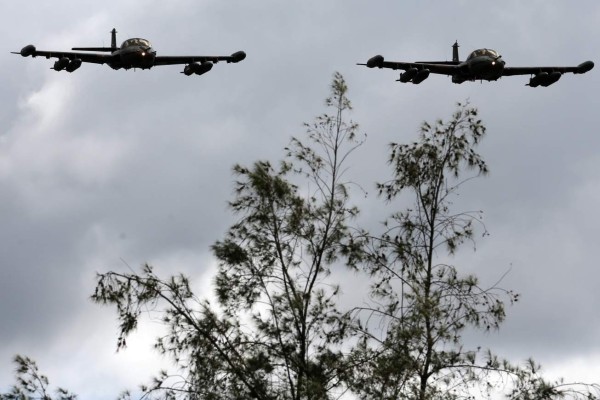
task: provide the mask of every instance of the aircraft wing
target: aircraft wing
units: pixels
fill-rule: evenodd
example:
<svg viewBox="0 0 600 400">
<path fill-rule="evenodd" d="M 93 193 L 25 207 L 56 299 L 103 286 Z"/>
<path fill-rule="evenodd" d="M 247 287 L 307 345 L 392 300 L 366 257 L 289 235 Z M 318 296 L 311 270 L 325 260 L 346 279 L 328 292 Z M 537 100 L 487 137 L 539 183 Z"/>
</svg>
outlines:
<svg viewBox="0 0 600 400">
<path fill-rule="evenodd" d="M 28 45 L 19 52 L 13 52 L 13 54 L 19 54 L 25 57 L 30 56 L 36 57 L 41 56 L 47 58 L 59 58 L 57 59 L 67 58 L 71 60 L 79 59 L 83 62 L 101 64 L 109 62 L 113 56 L 109 54 L 97 54 L 81 52 L 50 51 L 38 50 L 32 45 Z"/>
<path fill-rule="evenodd" d="M 557 67 L 506 67 L 503 69 L 502 76 L 525 75 L 536 75 L 543 72 L 550 73 L 554 72 L 567 73 L 581 74 L 589 71 L 594 67 L 594 63 L 591 61 L 587 61 L 582 63 L 577 66 Z"/>
<path fill-rule="evenodd" d="M 189 64 L 200 62 L 203 63 L 207 62 L 211 62 L 216 63 L 220 61 L 225 61 L 228 63 L 236 63 L 241 61 L 246 58 L 246 53 L 242 51 L 239 51 L 234 53 L 229 56 L 156 56 L 154 66 L 161 65 Z"/>
<path fill-rule="evenodd" d="M 407 62 L 385 61 L 382 55 L 377 55 L 368 60 L 367 63 L 363 64 L 359 63 L 358 65 L 363 65 L 372 68 L 387 68 L 395 70 L 404 70 L 406 71 L 415 68 L 419 70 L 428 69 L 431 73 L 447 75 L 452 75 L 456 74 L 459 68 L 458 63 L 442 61 L 436 62 Z"/>
</svg>

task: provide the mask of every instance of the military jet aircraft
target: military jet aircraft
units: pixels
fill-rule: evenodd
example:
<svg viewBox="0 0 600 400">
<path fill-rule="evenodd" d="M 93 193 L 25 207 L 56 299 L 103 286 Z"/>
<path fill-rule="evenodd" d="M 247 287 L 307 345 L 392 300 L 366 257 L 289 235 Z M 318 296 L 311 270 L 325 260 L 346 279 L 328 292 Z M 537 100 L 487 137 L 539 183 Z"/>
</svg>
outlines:
<svg viewBox="0 0 600 400">
<path fill-rule="evenodd" d="M 140 38 L 133 38 L 126 40 L 117 48 L 116 29 L 112 29 L 111 34 L 111 47 L 76 47 L 71 49 L 77 52 L 49 51 L 37 50 L 34 45 L 27 45 L 19 52 L 11 52 L 15 54 L 19 54 L 24 57 L 33 56 L 42 56 L 48 58 L 58 58 L 51 69 L 58 71 L 64 70 L 71 72 L 77 70 L 84 62 L 109 65 L 112 69 L 149 69 L 155 66 L 179 64 L 187 64 L 182 73 L 188 76 L 194 74 L 201 75 L 211 70 L 214 62 L 225 61 L 229 63 L 236 63 L 246 59 L 246 54 L 242 51 L 238 51 L 228 56 L 158 56 L 148 40 Z"/>
<path fill-rule="evenodd" d="M 373 68 L 388 68 L 396 70 L 404 70 L 397 81 L 405 83 L 410 82 L 417 85 L 428 78 L 431 73 L 452 76 L 452 82 L 458 84 L 468 81 L 484 80 L 495 81 L 504 76 L 523 75 L 530 75 L 531 77 L 527 86 L 534 87 L 542 86 L 546 87 L 558 81 L 564 73 L 584 74 L 594 67 L 593 61 L 585 61 L 577 66 L 569 67 L 505 67 L 505 62 L 496 51 L 489 49 L 479 49 L 472 52 L 465 61 L 459 61 L 458 46 L 456 41 L 453 47 L 453 56 L 452 61 L 433 61 L 403 62 L 385 61 L 383 56 L 377 55 L 369 59 L 366 64 L 358 64 Z"/>
</svg>

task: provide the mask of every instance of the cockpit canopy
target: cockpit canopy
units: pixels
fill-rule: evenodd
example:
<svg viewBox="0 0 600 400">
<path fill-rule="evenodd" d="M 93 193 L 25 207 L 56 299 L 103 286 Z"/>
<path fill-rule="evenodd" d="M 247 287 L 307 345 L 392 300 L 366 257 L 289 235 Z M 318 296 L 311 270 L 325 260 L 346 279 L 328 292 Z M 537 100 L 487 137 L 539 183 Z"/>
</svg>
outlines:
<svg viewBox="0 0 600 400">
<path fill-rule="evenodd" d="M 488 49 L 480 49 L 473 51 L 467 58 L 467 60 L 469 60 L 476 57 L 486 56 L 492 58 L 499 58 L 499 54 L 494 50 Z"/>
<path fill-rule="evenodd" d="M 123 42 L 121 46 L 122 49 L 125 48 L 133 46 L 138 46 L 146 48 L 151 47 L 152 47 L 150 42 L 148 40 L 140 38 L 132 38 Z"/>
</svg>

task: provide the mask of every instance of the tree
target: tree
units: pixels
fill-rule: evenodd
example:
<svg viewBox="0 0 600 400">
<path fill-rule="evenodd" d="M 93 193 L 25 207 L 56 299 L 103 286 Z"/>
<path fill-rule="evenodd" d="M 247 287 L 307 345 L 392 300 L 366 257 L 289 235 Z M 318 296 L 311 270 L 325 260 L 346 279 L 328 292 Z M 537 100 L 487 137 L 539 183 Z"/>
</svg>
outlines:
<svg viewBox="0 0 600 400">
<path fill-rule="evenodd" d="M 36 363 L 31 358 L 16 355 L 13 362 L 17 365 L 16 374 L 16 379 L 17 383 L 10 389 L 10 392 L 4 394 L 0 393 L 0 400 L 75 400 L 77 396 L 60 387 L 55 390 L 56 396 L 52 397 L 48 388 L 49 384 L 48 378 L 40 373 Z"/>
<path fill-rule="evenodd" d="M 389 162 L 393 170 L 393 179 L 377 185 L 380 194 L 390 204 L 404 194 L 413 203 L 410 208 L 393 214 L 385 223 L 386 232 L 379 236 L 370 238 L 370 257 L 366 268 L 372 279 L 371 294 L 372 306 L 355 308 L 353 314 L 358 322 L 357 328 L 360 339 L 353 354 L 356 360 L 363 362 L 362 368 L 356 370 L 351 387 L 365 399 L 447 399 L 470 398 L 475 394 L 487 397 L 492 396 L 501 383 L 509 382 L 507 397 L 514 399 L 548 399 L 566 396 L 589 398 L 599 394 L 597 385 L 566 385 L 560 381 L 552 383 L 545 381 L 539 374 L 539 367 L 531 359 L 523 368 L 496 357 L 492 352 L 466 348 L 461 335 L 468 329 L 497 330 L 505 317 L 505 304 L 517 301 L 518 295 L 495 284 L 488 288 L 481 287 L 475 275 L 462 275 L 456 267 L 447 262 L 464 242 L 474 243 L 474 234 L 477 224 L 486 235 L 481 211 L 453 211 L 453 202 L 461 185 L 472 178 L 487 174 L 489 168 L 475 149 L 486 131 L 474 108 L 460 103 L 450 122 L 423 123 L 419 141 L 411 144 L 391 144 Z"/>
<path fill-rule="evenodd" d="M 229 207 L 241 218 L 229 230 L 225 238 L 211 246 L 219 264 L 215 282 L 217 305 L 196 297 L 190 289 L 188 278 L 181 275 L 165 279 L 157 277 L 150 266 L 145 266 L 141 274 L 104 273 L 98 276 L 97 288 L 92 298 L 95 302 L 113 305 L 117 308 L 120 322 L 118 348 L 124 348 L 128 334 L 135 329 L 142 310 L 149 308 L 163 317 L 168 333 L 157 341 L 155 348 L 171 357 L 178 367 L 179 381 L 164 372 L 142 390 L 149 395 L 153 393 L 169 398 L 234 399 L 329 399 L 344 391 L 345 376 L 350 367 L 341 347 L 349 334 L 347 317 L 337 308 L 336 301 L 339 286 L 328 279 L 331 265 L 342 262 L 353 269 L 360 258 L 360 246 L 355 243 L 347 222 L 357 214 L 357 209 L 349 206 L 347 184 L 344 180 L 345 160 L 360 143 L 355 138 L 357 125 L 344 119 L 351 106 L 347 96 L 347 86 L 341 74 L 335 74 L 326 105 L 334 110 L 333 115 L 325 114 L 306 126 L 310 146 L 294 138 L 287 150 L 287 158 L 277 167 L 266 161 L 257 162 L 250 167 L 234 166 L 234 172 L 237 177 L 235 196 Z"/>
<path fill-rule="evenodd" d="M 475 149 L 486 131 L 474 108 L 461 104 L 449 122 L 423 123 L 419 140 L 411 144 L 392 144 L 389 158 L 394 178 L 376 186 L 389 207 L 408 199 L 411 207 L 392 213 L 377 236 L 352 226 L 359 209 L 350 205 L 350 184 L 345 175 L 349 156 L 362 143 L 356 139 L 357 125 L 345 118 L 351 107 L 344 78 L 335 73 L 326 105 L 334 110 L 333 115 L 325 114 L 306 126 L 308 136 L 306 141 L 293 138 L 283 161 L 276 165 L 261 160 L 248 167 L 235 165 L 235 195 L 229 206 L 239 219 L 211 249 L 219 263 L 214 282 L 215 300 L 201 299 L 192 292 L 189 278 L 181 274 L 162 279 L 148 264 L 138 273 L 106 272 L 98 275 L 92 301 L 116 307 L 119 323 L 118 350 L 126 347 L 129 334 L 136 329 L 143 312 L 159 316 L 166 330 L 154 347 L 173 361 L 175 372 L 161 371 L 150 384 L 142 386 L 142 398 L 189 399 L 315 400 L 341 398 L 425 400 L 494 397 L 500 388 L 509 399 L 536 400 L 564 398 L 599 399 L 600 386 L 546 381 L 534 360 L 517 366 L 477 347 L 468 349 L 462 337 L 466 329 L 497 330 L 505 318 L 505 305 L 518 300 L 518 295 L 499 286 L 482 287 L 475 275 L 464 275 L 449 260 L 466 243 L 475 243 L 476 231 L 486 232 L 479 211 L 455 211 L 453 204 L 461 184 L 488 171 L 487 165 Z M 357 304 L 342 306 L 339 302 L 340 285 L 331 278 L 331 268 L 343 268 L 363 274 L 370 285 L 370 304 L 365 308 L 361 294 L 355 297 Z M 0 399 L 15 399 L 34 394 L 46 400 L 48 382 L 30 359 L 18 358 L 18 385 Z M 59 400 L 75 397 L 59 389 Z M 132 397 L 126 391 L 120 398 Z"/>
</svg>

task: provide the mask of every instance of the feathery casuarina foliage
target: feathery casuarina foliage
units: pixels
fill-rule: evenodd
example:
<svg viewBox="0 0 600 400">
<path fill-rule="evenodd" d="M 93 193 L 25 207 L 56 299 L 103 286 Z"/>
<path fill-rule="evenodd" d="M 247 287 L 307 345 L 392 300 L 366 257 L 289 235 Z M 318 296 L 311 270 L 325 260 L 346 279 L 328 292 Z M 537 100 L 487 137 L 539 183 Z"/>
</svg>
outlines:
<svg viewBox="0 0 600 400">
<path fill-rule="evenodd" d="M 391 143 L 389 159 L 393 178 L 376 186 L 390 212 L 380 235 L 355 227 L 358 208 L 350 204 L 349 156 L 363 143 L 356 138 L 358 126 L 346 118 L 351 107 L 344 78 L 335 73 L 326 105 L 334 113 L 318 116 L 312 124 L 306 124 L 307 138 L 293 138 L 281 163 L 259 161 L 249 166 L 235 165 L 235 192 L 229 207 L 238 218 L 223 237 L 211 247 L 219 266 L 214 278 L 215 302 L 195 295 L 188 278 L 182 274 L 164 278 L 157 275 L 151 266 L 145 265 L 139 273 L 106 272 L 98 275 L 93 301 L 116 308 L 119 324 L 118 349 L 122 349 L 144 313 L 159 317 L 166 330 L 158 339 L 154 347 L 174 363 L 174 372 L 161 371 L 150 383 L 141 387 L 143 399 L 260 400 L 399 399 L 412 400 L 497 398 L 501 396 L 513 400 L 600 399 L 600 386 L 546 381 L 534 360 L 517 366 L 487 350 L 467 345 L 463 337 L 468 330 L 497 331 L 506 317 L 506 306 L 518 300 L 518 295 L 495 284 L 484 287 L 474 274 L 466 274 L 449 262 L 465 243 L 474 244 L 478 232 L 486 234 L 481 211 L 457 211 L 457 193 L 463 183 L 488 173 L 488 166 L 476 150 L 486 131 L 474 107 L 460 104 L 449 122 L 423 123 L 418 140 L 411 144 Z M 49 399 L 47 378 L 39 374 L 33 361 L 18 356 L 18 384 L 0 399 Z M 333 268 L 358 274 L 367 284 L 367 293 L 356 293 L 350 304 L 340 302 L 340 286 L 331 273 Z M 74 399 L 73 395 L 59 388 L 56 399 Z M 395 210 L 396 205 L 408 200 L 409 208 Z M 126 391 L 120 399 L 133 397 Z"/>
</svg>

